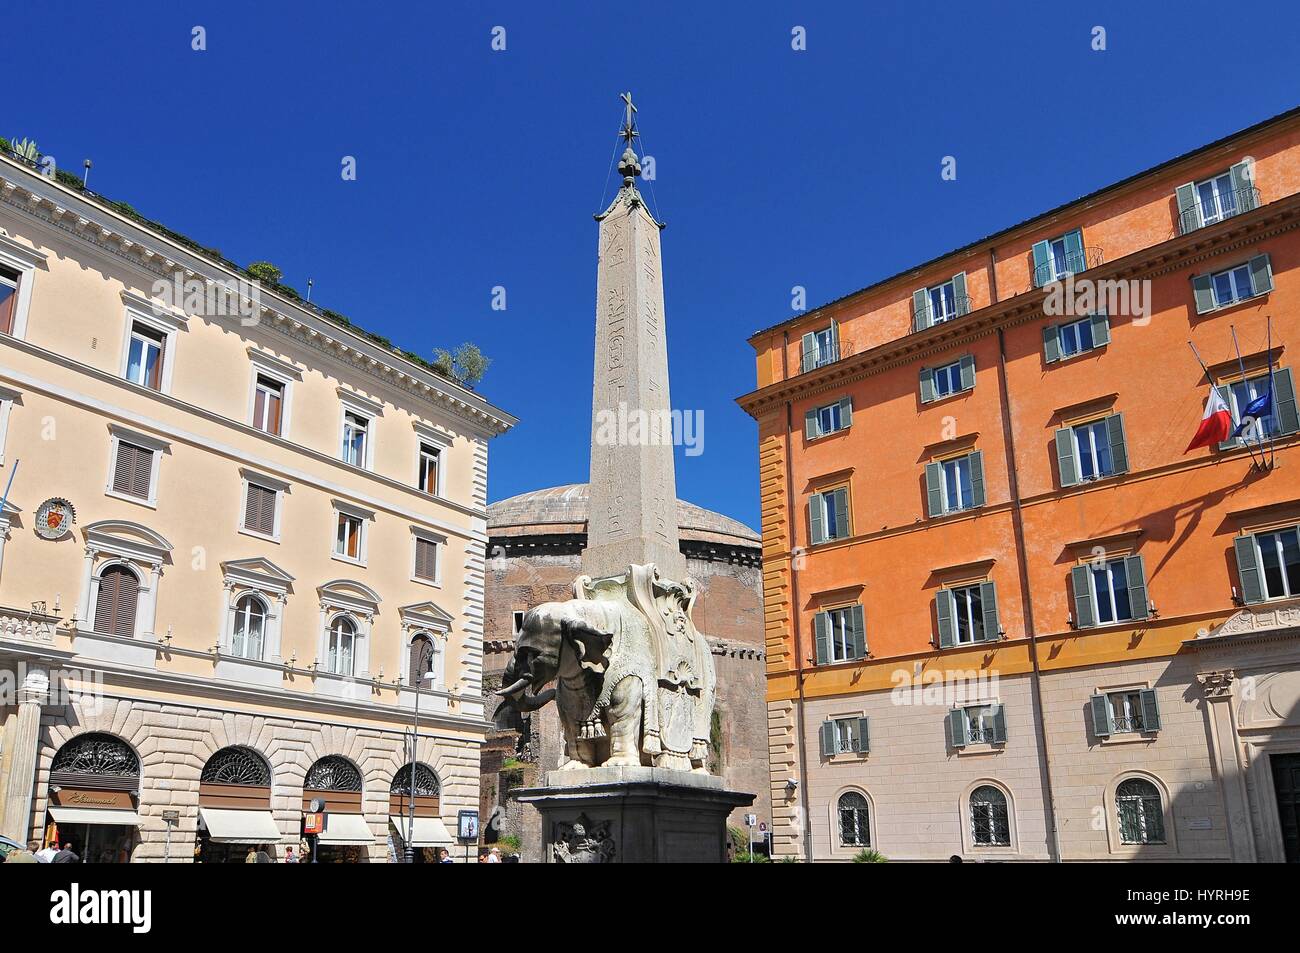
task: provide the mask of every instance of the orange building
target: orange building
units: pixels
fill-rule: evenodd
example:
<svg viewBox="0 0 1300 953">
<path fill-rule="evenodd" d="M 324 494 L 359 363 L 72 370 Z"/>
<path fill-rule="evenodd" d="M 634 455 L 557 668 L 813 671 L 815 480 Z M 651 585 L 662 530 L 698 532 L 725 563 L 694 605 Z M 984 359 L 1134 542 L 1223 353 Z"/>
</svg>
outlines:
<svg viewBox="0 0 1300 953">
<path fill-rule="evenodd" d="M 891 859 L 1300 860 L 1300 469 L 1294 369 L 1300 360 L 1300 111 L 1296 109 L 753 335 L 759 387 L 739 402 L 759 423 L 772 800 L 776 853 L 831 861 L 873 848 Z M 1272 403 L 1246 437 L 1184 454 L 1210 393 L 1188 341 L 1194 344 L 1235 417 L 1272 389 Z"/>
</svg>

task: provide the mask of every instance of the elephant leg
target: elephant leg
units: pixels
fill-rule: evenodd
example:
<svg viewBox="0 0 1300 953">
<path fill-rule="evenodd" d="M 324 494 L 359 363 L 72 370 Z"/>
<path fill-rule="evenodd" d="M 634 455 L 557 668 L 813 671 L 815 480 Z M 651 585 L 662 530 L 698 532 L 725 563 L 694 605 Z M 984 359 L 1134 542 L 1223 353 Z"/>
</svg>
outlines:
<svg viewBox="0 0 1300 953">
<path fill-rule="evenodd" d="M 582 744 L 577 738 L 578 732 L 577 723 L 566 721 L 562 722 L 564 757 L 559 767 L 561 771 L 577 770 L 588 766 L 589 762 L 583 759 Z"/>
<path fill-rule="evenodd" d="M 640 747 L 643 687 L 639 678 L 627 677 L 613 691 L 607 713 L 610 744 L 610 755 L 605 764 L 615 766 L 640 766 L 642 762 Z"/>
</svg>

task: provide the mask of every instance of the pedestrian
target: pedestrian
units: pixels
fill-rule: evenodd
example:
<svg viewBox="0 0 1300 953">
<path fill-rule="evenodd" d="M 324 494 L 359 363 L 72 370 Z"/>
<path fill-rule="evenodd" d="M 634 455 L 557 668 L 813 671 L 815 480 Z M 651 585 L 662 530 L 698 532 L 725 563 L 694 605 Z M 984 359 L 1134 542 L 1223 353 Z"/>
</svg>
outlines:
<svg viewBox="0 0 1300 953">
<path fill-rule="evenodd" d="M 498 864 L 502 862 L 500 848 L 493 846 L 489 852 L 487 863 L 494 863 Z"/>
<path fill-rule="evenodd" d="M 58 851 L 55 845 L 50 845 L 36 851 L 37 860 L 42 863 L 48 863 L 52 862 Z"/>
<path fill-rule="evenodd" d="M 485 848 L 480 851 L 478 857 L 478 863 L 483 864 L 489 863 L 489 851 Z"/>
<path fill-rule="evenodd" d="M 449 864 L 454 862 L 451 857 L 448 849 L 444 847 L 439 849 L 438 854 L 438 863 Z"/>
<path fill-rule="evenodd" d="M 286 848 L 286 854 L 284 863 L 289 864 L 295 864 L 299 863 L 299 859 L 291 845 Z"/>
<path fill-rule="evenodd" d="M 69 841 L 63 843 L 62 849 L 58 851 L 52 859 L 51 863 L 80 863 L 82 858 L 75 852 L 73 843 Z"/>
<path fill-rule="evenodd" d="M 256 863 L 257 861 L 256 852 L 253 846 L 249 846 L 244 862 L 247 863 Z"/>
<path fill-rule="evenodd" d="M 255 860 L 256 863 L 274 863 L 270 854 L 263 846 L 256 851 Z"/>
<path fill-rule="evenodd" d="M 5 863 L 9 864 L 20 863 L 41 863 L 36 856 L 36 852 L 40 847 L 39 841 L 32 840 L 28 844 L 26 849 L 17 849 L 10 853 L 5 859 Z"/>
</svg>

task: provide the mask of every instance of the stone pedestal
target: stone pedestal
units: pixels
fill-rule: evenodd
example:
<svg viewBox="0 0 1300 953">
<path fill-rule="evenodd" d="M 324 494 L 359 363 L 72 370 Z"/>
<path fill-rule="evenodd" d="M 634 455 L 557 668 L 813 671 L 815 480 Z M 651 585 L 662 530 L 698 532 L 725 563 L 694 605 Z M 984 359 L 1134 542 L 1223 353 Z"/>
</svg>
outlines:
<svg viewBox="0 0 1300 953">
<path fill-rule="evenodd" d="M 601 767 L 548 773 L 546 786 L 515 791 L 511 796 L 541 812 L 544 862 L 550 863 L 721 863 L 727 861 L 727 816 L 736 808 L 753 804 L 755 795 L 725 790 L 721 779 L 703 774 L 647 767 Z"/>
</svg>

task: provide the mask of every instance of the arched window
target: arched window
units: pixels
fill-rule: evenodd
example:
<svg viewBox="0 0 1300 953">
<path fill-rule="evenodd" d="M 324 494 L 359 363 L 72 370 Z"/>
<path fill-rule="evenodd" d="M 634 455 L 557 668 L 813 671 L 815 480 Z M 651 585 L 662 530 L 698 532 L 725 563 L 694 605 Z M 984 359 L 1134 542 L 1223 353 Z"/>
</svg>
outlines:
<svg viewBox="0 0 1300 953">
<path fill-rule="evenodd" d="M 1010 830 L 1007 798 L 1001 790 L 991 785 L 981 785 L 970 794 L 970 814 L 973 843 L 977 846 L 1010 846 Z"/>
<path fill-rule="evenodd" d="M 51 773 L 79 774 L 100 777 L 138 777 L 140 773 L 139 758 L 131 747 L 116 736 L 104 733 L 91 732 L 77 736 L 64 744 L 55 755 L 50 768 Z"/>
<path fill-rule="evenodd" d="M 357 634 L 356 624 L 346 616 L 339 616 L 330 624 L 327 663 L 327 670 L 337 675 L 352 676 Z"/>
<path fill-rule="evenodd" d="M 341 756 L 326 756 L 315 762 L 308 771 L 304 783 L 304 789 L 310 791 L 332 791 L 361 792 L 363 787 L 361 775 L 357 767 L 349 760 Z"/>
<path fill-rule="evenodd" d="M 415 763 L 415 786 L 414 793 L 416 797 L 438 797 L 440 793 L 440 783 L 436 774 L 433 770 L 423 763 Z M 410 793 L 411 777 L 411 766 L 409 762 L 396 772 L 390 786 L 390 791 L 395 794 L 405 795 Z"/>
<path fill-rule="evenodd" d="M 250 594 L 239 599 L 235 606 L 231 642 L 231 654 L 244 658 L 258 660 L 262 658 L 267 615 L 265 603 L 258 597 Z"/>
<path fill-rule="evenodd" d="M 203 769 L 200 783 L 270 787 L 271 782 L 270 770 L 266 761 L 253 749 L 242 746 L 231 746 L 215 752 L 208 760 Z"/>
<path fill-rule="evenodd" d="M 1131 778 L 1120 783 L 1116 789 L 1116 803 L 1121 844 L 1129 845 L 1165 844 L 1166 840 L 1162 800 L 1159 790 L 1152 782 L 1141 778 Z"/>
<path fill-rule="evenodd" d="M 837 806 L 839 821 L 841 847 L 870 847 L 869 808 L 866 798 L 860 793 L 851 791 L 840 796 Z"/>
<path fill-rule="evenodd" d="M 408 677 L 408 686 L 426 688 L 433 687 L 431 683 L 426 677 L 422 683 L 420 679 L 433 673 L 435 665 L 435 645 L 432 639 L 425 633 L 421 633 L 414 636 L 411 640 L 409 652 Z"/>
<path fill-rule="evenodd" d="M 109 567 L 101 574 L 95 610 L 94 631 L 124 637 L 134 637 L 139 587 L 139 580 L 135 573 L 127 567 L 119 564 Z"/>
</svg>

